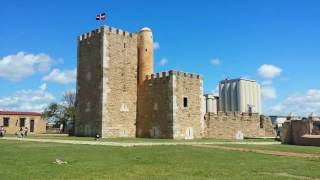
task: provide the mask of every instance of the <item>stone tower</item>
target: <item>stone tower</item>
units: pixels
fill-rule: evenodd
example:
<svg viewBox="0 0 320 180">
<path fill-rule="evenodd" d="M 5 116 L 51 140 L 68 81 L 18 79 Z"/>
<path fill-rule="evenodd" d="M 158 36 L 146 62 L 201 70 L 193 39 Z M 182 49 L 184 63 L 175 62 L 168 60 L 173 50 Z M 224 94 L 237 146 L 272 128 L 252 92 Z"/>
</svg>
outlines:
<svg viewBox="0 0 320 180">
<path fill-rule="evenodd" d="M 139 85 L 143 84 L 143 82 L 146 78 L 147 75 L 150 75 L 154 73 L 154 69 L 153 50 L 153 41 L 152 32 L 150 28 L 146 28 L 146 27 L 140 30 L 138 37 L 138 81 Z"/>
<path fill-rule="evenodd" d="M 139 123 L 137 129 L 137 136 L 147 138 L 160 138 L 183 139 L 188 139 L 199 138 L 203 136 L 205 108 L 201 106 L 203 99 L 203 78 L 199 75 L 172 70 L 168 72 L 158 73 L 147 76 L 141 88 L 140 92 L 144 93 L 139 97 L 142 103 L 139 107 Z"/>
<path fill-rule="evenodd" d="M 154 73 L 153 50 L 153 40 L 152 33 L 151 29 L 144 27 L 146 28 L 142 28 L 138 34 L 138 89 L 137 96 L 138 94 L 137 111 L 137 120 L 136 124 L 138 130 L 145 126 L 145 125 L 144 121 L 140 120 L 142 119 L 142 111 L 144 104 L 144 97 L 146 92 L 145 91 L 143 86 L 147 76 L 152 74 Z M 139 132 L 135 132 L 138 133 L 135 135 L 139 136 Z"/>
<path fill-rule="evenodd" d="M 75 135 L 80 136 L 93 136 L 99 133 L 103 138 L 114 137 L 155 137 L 181 139 L 186 139 L 199 138 L 203 136 L 204 124 L 203 118 L 205 110 L 201 106 L 203 95 L 203 87 L 202 78 L 198 75 L 174 71 L 160 73 L 154 74 L 153 41 L 152 31 L 148 28 L 142 28 L 138 33 L 129 33 L 119 29 L 104 26 L 93 31 L 81 35 L 78 40 L 77 94 L 76 114 L 75 125 Z"/>
<path fill-rule="evenodd" d="M 80 136 L 93 136 L 98 133 L 103 137 L 135 137 L 136 131 L 137 93 L 138 61 L 138 35 L 135 33 L 130 33 L 117 29 L 106 26 L 102 27 L 93 31 L 81 35 L 78 40 L 78 56 L 77 79 L 77 101 L 75 127 L 75 135 Z"/>
</svg>

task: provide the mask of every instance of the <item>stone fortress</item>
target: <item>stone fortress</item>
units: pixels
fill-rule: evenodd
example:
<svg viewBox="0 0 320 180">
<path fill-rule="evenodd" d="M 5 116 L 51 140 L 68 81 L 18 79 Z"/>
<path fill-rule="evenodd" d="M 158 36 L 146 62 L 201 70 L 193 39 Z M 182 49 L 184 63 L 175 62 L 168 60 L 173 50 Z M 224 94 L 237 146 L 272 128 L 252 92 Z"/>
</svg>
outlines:
<svg viewBox="0 0 320 180">
<path fill-rule="evenodd" d="M 103 138 L 114 137 L 146 137 L 180 139 L 209 138 L 237 138 L 245 136 L 255 137 L 268 136 L 274 136 L 270 118 L 266 117 L 260 117 L 259 113 L 235 111 L 218 111 L 219 99 L 203 95 L 203 79 L 200 75 L 171 70 L 167 72 L 154 73 L 153 46 L 153 40 L 152 31 L 148 28 L 142 28 L 138 33 L 131 33 L 118 29 L 103 26 L 78 37 L 77 95 L 75 129 L 75 136 L 93 136 L 99 133 Z M 216 103 L 215 113 L 205 109 L 210 106 L 205 100 Z"/>
</svg>

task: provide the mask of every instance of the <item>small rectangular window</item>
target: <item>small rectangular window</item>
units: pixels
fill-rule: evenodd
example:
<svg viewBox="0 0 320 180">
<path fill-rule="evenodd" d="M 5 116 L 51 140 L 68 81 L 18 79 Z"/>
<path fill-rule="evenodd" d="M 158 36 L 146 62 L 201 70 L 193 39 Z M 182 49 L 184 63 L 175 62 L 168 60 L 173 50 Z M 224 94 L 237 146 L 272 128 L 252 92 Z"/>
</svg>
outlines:
<svg viewBox="0 0 320 180">
<path fill-rule="evenodd" d="M 188 107 L 188 98 L 186 97 L 183 98 L 183 103 L 184 107 Z"/>
<path fill-rule="evenodd" d="M 20 118 L 20 127 L 24 127 L 25 125 L 25 118 Z"/>
<path fill-rule="evenodd" d="M 9 122 L 10 118 L 3 118 L 3 126 L 5 127 L 9 127 Z"/>
</svg>

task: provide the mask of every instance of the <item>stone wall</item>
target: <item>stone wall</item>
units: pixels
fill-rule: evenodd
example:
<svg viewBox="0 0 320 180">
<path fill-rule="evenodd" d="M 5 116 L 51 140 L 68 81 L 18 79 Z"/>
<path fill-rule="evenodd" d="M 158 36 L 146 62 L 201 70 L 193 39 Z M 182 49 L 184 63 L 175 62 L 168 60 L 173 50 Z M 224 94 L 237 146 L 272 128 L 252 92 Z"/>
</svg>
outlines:
<svg viewBox="0 0 320 180">
<path fill-rule="evenodd" d="M 104 27 L 104 48 L 107 51 L 102 55 L 104 56 L 103 73 L 103 112 L 102 133 L 103 137 L 135 137 L 136 135 L 137 87 L 137 71 L 138 67 L 137 42 L 137 35 L 128 33 L 121 30 Z"/>
<path fill-rule="evenodd" d="M 202 87 L 202 79 L 197 75 L 196 75 L 173 71 L 169 72 L 159 73 L 147 77 L 142 88 L 141 98 L 142 105 L 139 110 L 138 133 L 138 137 L 158 137 L 163 138 L 186 139 L 201 138 L 202 134 L 203 115 L 205 110 L 201 106 L 203 96 Z M 187 98 L 188 106 L 184 108 L 184 98 Z"/>
<path fill-rule="evenodd" d="M 84 34 L 79 37 L 78 44 L 78 55 L 77 78 L 76 116 L 75 123 L 75 135 L 80 136 L 93 136 L 96 134 L 101 134 L 101 129 L 102 125 L 101 121 L 102 117 L 102 76 L 103 78 L 102 69 L 102 64 L 103 60 L 102 56 L 102 52 L 103 40 L 102 42 L 103 33 L 100 28 L 94 31 Z"/>
<path fill-rule="evenodd" d="M 320 140 L 319 129 L 320 121 L 315 121 L 309 118 L 310 119 L 304 120 L 288 120 L 283 123 L 283 126 L 281 134 L 281 142 L 284 144 L 305 145 L 307 145 L 320 146 Z"/>
<path fill-rule="evenodd" d="M 207 113 L 205 117 L 206 128 L 205 129 L 205 135 L 204 137 L 208 138 L 231 139 L 240 139 L 244 137 L 275 137 L 275 133 L 271 123 L 271 119 L 268 117 L 260 117 L 260 115 L 255 113 L 253 114 L 246 113 L 226 112 L 228 113 L 222 112 L 218 112 L 217 114 L 213 113 Z"/>
<path fill-rule="evenodd" d="M 202 78 L 198 75 L 191 74 L 182 72 L 178 72 L 172 71 L 173 87 L 173 127 L 174 139 L 187 139 L 200 138 L 203 136 L 204 124 L 204 119 L 205 109 L 202 105 L 202 101 L 204 101 L 203 92 L 203 82 Z M 184 102 L 186 98 L 187 102 L 187 106 L 186 108 Z"/>
<path fill-rule="evenodd" d="M 173 138 L 173 128 L 172 130 L 173 122 L 172 110 L 173 92 L 172 88 L 173 78 L 168 73 L 164 72 L 165 73 L 158 73 L 155 75 L 148 76 L 140 88 L 140 102 L 138 116 L 138 122 L 137 126 L 138 132 L 138 137 L 146 137 Z"/>
</svg>

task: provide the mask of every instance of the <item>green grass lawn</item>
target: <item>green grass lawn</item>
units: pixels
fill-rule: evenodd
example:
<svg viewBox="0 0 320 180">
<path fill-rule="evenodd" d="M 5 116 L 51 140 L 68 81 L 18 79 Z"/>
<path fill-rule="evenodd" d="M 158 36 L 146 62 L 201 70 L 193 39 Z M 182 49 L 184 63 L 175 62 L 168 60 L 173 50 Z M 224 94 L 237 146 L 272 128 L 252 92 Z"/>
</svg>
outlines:
<svg viewBox="0 0 320 180">
<path fill-rule="evenodd" d="M 289 179 L 296 176 L 316 178 L 320 178 L 320 159 L 314 159 L 287 157 L 282 157 L 245 152 L 227 151 L 209 148 L 204 148 L 188 146 L 165 146 L 131 147 L 121 147 L 99 146 L 44 143 L 0 140 L 0 179 L 8 180 L 9 179 L 215 179 Z M 58 158 L 68 162 L 68 164 L 58 165 L 53 162 Z"/>
<path fill-rule="evenodd" d="M 269 150 L 285 152 L 303 153 L 320 155 L 320 147 L 310 146 L 303 146 L 285 145 L 249 145 L 245 145 L 231 144 L 233 145 L 225 144 L 227 145 L 222 145 L 220 146 L 231 147 L 235 147 L 251 149 L 265 150 Z"/>
<path fill-rule="evenodd" d="M 142 138 L 103 138 L 99 140 L 105 142 L 119 142 L 130 143 L 149 142 L 223 142 L 235 142 L 233 141 L 242 142 L 271 142 L 275 140 L 271 139 L 246 139 L 242 140 L 224 139 L 203 139 L 183 140 L 163 139 Z M 92 137 L 85 137 L 65 136 L 54 136 L 36 135 L 30 135 L 25 138 L 48 139 L 52 139 L 67 140 L 71 140 L 90 141 L 94 141 L 96 140 Z M 5 137 L 16 137 L 13 135 L 8 135 Z"/>
</svg>

